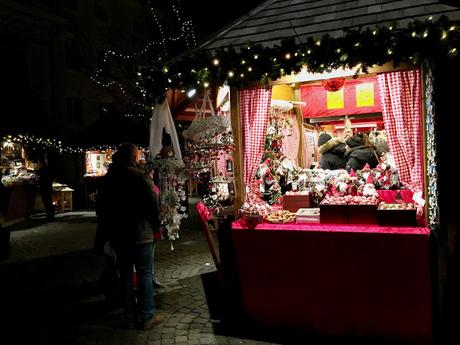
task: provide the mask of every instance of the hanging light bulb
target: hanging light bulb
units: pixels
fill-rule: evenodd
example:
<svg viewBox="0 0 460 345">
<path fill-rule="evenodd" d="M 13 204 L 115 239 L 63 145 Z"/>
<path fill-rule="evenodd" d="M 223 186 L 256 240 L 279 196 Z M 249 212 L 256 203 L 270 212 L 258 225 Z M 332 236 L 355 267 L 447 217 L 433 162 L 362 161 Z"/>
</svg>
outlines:
<svg viewBox="0 0 460 345">
<path fill-rule="evenodd" d="M 187 91 L 187 96 L 188 98 L 192 98 L 196 93 L 196 89 L 189 89 L 191 90 Z"/>
</svg>

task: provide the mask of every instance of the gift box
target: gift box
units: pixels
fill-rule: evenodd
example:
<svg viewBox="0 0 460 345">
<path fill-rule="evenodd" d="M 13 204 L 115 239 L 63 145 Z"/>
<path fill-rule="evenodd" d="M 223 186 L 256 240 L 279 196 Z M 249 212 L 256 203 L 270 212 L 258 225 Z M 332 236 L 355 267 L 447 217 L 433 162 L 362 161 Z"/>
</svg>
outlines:
<svg viewBox="0 0 460 345">
<path fill-rule="evenodd" d="M 351 224 L 374 224 L 374 225 L 378 224 L 377 213 L 377 205 L 351 205 L 347 205 L 348 222 Z"/>
<path fill-rule="evenodd" d="M 297 211 L 296 216 L 296 223 L 319 223 L 320 221 L 320 212 L 319 208 L 302 208 Z"/>
<path fill-rule="evenodd" d="M 320 214 L 320 223 L 331 224 L 347 224 L 348 222 L 347 209 L 347 205 L 339 205 L 319 204 Z"/>
<path fill-rule="evenodd" d="M 287 194 L 283 196 L 283 209 L 292 212 L 296 213 L 300 208 L 312 208 L 311 194 L 299 195 L 289 195 Z"/>
</svg>

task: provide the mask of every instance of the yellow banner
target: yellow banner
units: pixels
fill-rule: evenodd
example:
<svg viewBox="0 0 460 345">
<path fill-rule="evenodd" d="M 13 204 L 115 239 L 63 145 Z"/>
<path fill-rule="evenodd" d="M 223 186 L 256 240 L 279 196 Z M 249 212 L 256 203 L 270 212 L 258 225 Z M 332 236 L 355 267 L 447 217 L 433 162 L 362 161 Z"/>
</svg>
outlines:
<svg viewBox="0 0 460 345">
<path fill-rule="evenodd" d="M 344 88 L 343 88 L 338 91 L 334 92 L 327 91 L 327 109 L 329 110 L 336 109 L 340 109 L 344 108 Z"/>
<path fill-rule="evenodd" d="M 364 84 L 360 84 L 356 85 L 356 106 L 359 107 L 363 107 L 374 106 L 374 83 L 362 83 Z"/>
</svg>

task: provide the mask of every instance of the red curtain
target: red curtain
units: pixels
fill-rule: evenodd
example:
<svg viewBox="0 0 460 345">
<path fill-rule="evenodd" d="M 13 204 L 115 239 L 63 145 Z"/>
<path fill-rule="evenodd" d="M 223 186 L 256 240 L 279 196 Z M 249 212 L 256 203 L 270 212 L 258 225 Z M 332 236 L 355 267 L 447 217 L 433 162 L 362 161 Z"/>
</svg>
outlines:
<svg viewBox="0 0 460 345">
<path fill-rule="evenodd" d="M 241 90 L 240 95 L 240 111 L 242 123 L 243 138 L 244 178 L 244 183 L 248 186 L 253 179 L 257 169 L 261 161 L 263 155 L 266 136 L 266 131 L 269 120 L 269 115 L 271 99 L 271 88 L 261 88 L 250 88 Z"/>
<path fill-rule="evenodd" d="M 397 169 L 401 180 L 409 184 L 413 191 L 423 191 L 423 185 L 422 137 L 421 90 L 421 74 L 420 70 L 411 70 L 386 73 L 378 75 L 378 83 L 382 107 L 382 111 L 388 146 L 390 151 L 394 157 Z"/>
</svg>

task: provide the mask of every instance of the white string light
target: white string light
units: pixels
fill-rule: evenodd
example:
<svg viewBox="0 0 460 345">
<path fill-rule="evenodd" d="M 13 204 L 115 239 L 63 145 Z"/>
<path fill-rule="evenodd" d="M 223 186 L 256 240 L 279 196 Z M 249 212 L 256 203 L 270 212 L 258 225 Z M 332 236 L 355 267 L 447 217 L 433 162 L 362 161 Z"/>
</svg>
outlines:
<svg viewBox="0 0 460 345">
<path fill-rule="evenodd" d="M 134 58 L 144 55 L 151 49 L 161 47 L 163 52 L 154 58 L 160 62 L 167 56 L 167 42 L 176 42 L 180 40 L 184 40 L 187 48 L 196 44 L 195 35 L 192 22 L 191 20 L 182 21 L 180 0 L 177 0 L 177 4 L 172 3 L 171 6 L 174 13 L 179 24 L 180 30 L 176 37 L 171 36 L 167 37 L 163 28 L 150 1 L 147 2 L 147 5 L 160 34 L 160 39 L 158 40 L 147 43 L 142 49 L 131 54 L 120 53 L 110 49 L 105 52 L 103 58 L 103 62 L 104 64 L 108 63 L 110 59 L 116 58 L 127 61 Z M 117 88 L 132 104 L 134 101 L 120 82 L 112 81 L 104 81 L 102 76 L 103 68 L 98 68 L 90 78 L 94 82 L 99 86 L 105 88 Z M 146 114 L 136 114 L 128 113 L 124 115 L 129 118 L 139 117 L 140 118 L 145 118 Z M 140 86 L 138 82 L 136 85 L 139 89 L 140 95 L 145 98 L 147 95 L 147 91 Z M 138 72 L 138 77 L 143 77 L 141 76 Z M 144 107 L 143 103 L 140 107 Z"/>
<path fill-rule="evenodd" d="M 116 151 L 117 146 L 113 145 L 101 145 L 81 147 L 79 146 L 66 146 L 59 140 L 51 138 L 40 137 L 33 135 L 21 134 L 15 135 L 17 136 L 9 135 L 2 138 L 0 142 L 9 142 L 21 144 L 29 144 L 34 145 L 52 150 L 56 150 L 62 153 L 83 153 L 87 151 L 104 151 L 109 150 Z M 147 148 L 141 145 L 137 144 L 138 148 L 145 151 Z"/>
</svg>

